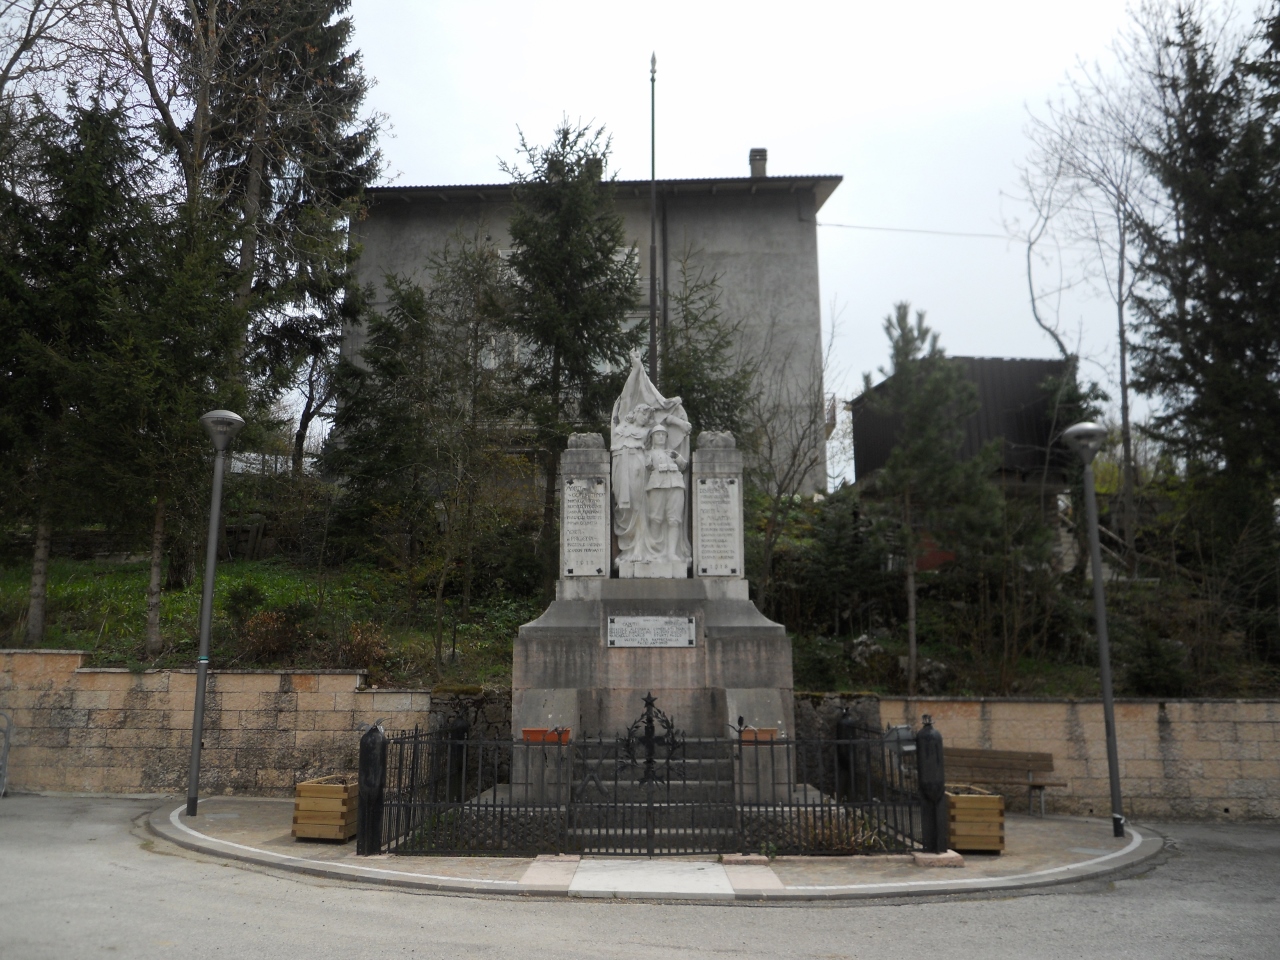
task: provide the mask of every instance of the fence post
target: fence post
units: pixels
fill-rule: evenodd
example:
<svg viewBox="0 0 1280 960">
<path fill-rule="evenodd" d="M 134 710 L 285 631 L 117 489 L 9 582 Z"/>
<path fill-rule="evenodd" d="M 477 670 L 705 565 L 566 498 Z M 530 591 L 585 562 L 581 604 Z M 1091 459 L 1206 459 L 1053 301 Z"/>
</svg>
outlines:
<svg viewBox="0 0 1280 960">
<path fill-rule="evenodd" d="M 942 735 L 933 727 L 930 715 L 922 715 L 923 726 L 915 736 L 919 791 L 921 798 L 922 826 L 922 841 L 925 852 L 945 853 L 949 846 L 949 814 L 945 783 L 945 772 Z"/>
<path fill-rule="evenodd" d="M 859 740 L 860 730 L 857 722 L 850 714 L 848 708 L 844 707 L 835 725 L 837 776 L 837 799 L 844 802 L 853 802 L 861 798 L 857 773 L 858 763 L 856 753 L 857 745 L 854 741 Z"/>
<path fill-rule="evenodd" d="M 360 741 L 358 778 L 359 792 L 357 815 L 357 855 L 364 856 L 375 855 L 381 853 L 383 802 L 386 778 L 387 740 L 381 724 L 374 724 L 363 734 Z"/>
<path fill-rule="evenodd" d="M 466 743 L 469 733 L 469 723 L 464 714 L 460 713 L 450 722 L 446 732 L 448 743 L 447 801 L 458 803 L 464 799 L 464 787 L 466 768 Z"/>
</svg>

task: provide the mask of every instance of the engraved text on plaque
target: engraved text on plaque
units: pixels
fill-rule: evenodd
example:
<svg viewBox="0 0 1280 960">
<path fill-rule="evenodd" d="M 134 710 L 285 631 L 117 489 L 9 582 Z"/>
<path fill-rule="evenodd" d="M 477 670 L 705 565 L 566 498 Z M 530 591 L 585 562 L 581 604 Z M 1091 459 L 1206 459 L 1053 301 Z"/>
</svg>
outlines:
<svg viewBox="0 0 1280 960">
<path fill-rule="evenodd" d="M 697 480 L 695 495 L 695 576 L 743 577 L 742 547 L 743 543 L 741 480 L 733 477 L 708 477 Z"/>
<path fill-rule="evenodd" d="M 630 616 L 612 616 L 608 618 L 607 641 L 609 647 L 691 647 L 695 645 L 696 635 L 696 625 L 694 617 Z"/>
<path fill-rule="evenodd" d="M 604 477 L 578 476 L 565 479 L 563 488 L 562 537 L 561 563 L 563 577 L 600 577 L 608 575 L 610 556 L 609 500 L 608 487 Z"/>
</svg>

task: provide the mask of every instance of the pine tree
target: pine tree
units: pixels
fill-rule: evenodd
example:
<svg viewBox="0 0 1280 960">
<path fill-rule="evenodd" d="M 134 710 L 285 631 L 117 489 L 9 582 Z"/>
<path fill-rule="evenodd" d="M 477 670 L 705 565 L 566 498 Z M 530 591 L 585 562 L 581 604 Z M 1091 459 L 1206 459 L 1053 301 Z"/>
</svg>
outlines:
<svg viewBox="0 0 1280 960">
<path fill-rule="evenodd" d="M 562 122 L 548 147 L 531 146 L 521 135 L 519 150 L 524 164 L 503 165 L 514 182 L 515 204 L 509 227 L 512 246 L 510 260 L 515 282 L 510 326 L 525 346 L 528 409 L 541 455 L 544 484 L 543 519 L 539 548 L 545 590 L 551 588 L 556 560 L 555 494 L 558 459 L 572 431 L 601 424 L 620 384 L 617 372 L 626 368 L 629 351 L 640 345 L 640 327 L 628 331 L 626 317 L 637 301 L 637 260 L 635 248 L 627 246 L 623 218 L 614 207 L 612 182 L 608 172 L 609 142 L 603 131 Z"/>
<path fill-rule="evenodd" d="M 456 581 L 462 588 L 465 608 L 471 592 L 474 546 L 492 520 L 509 505 L 515 485 L 499 486 L 519 474 L 519 463 L 506 454 L 522 391 L 514 349 L 498 322 L 506 314 L 507 271 L 495 248 L 483 242 L 465 241 L 448 248 L 433 260 L 432 284 L 425 289 L 398 278 L 391 278 L 387 312 L 367 318 L 368 337 L 359 365 L 344 362 L 339 371 L 339 404 L 332 443 L 326 453 L 326 467 L 344 478 L 343 510 L 346 527 L 356 531 L 360 545 L 380 556 L 401 577 L 413 610 L 428 590 L 432 598 L 437 668 L 442 668 L 445 590 Z"/>
<path fill-rule="evenodd" d="M 36 532 L 26 641 L 34 646 L 43 639 L 47 566 L 53 527 L 90 520 L 101 501 L 87 474 L 93 467 L 81 449 L 92 410 L 71 364 L 103 344 L 106 323 L 104 288 L 138 278 L 138 264 L 132 260 L 142 226 L 138 208 L 132 201 L 129 184 L 133 158 L 121 132 L 120 117 L 95 105 L 71 108 L 67 121 L 44 110 L 27 128 L 35 161 L 25 193 L 6 188 L 0 194 L 0 237 L 5 245 L 0 263 L 0 451 L 5 473 L 4 509 L 10 519 L 28 522 Z"/>
<path fill-rule="evenodd" d="M 38 124 L 39 190 L 29 197 L 7 194 L 3 212 L 7 253 L 0 281 L 0 336 L 6 346 L 0 420 L 10 510 L 35 524 L 36 548 L 27 639 L 37 644 L 42 634 L 43 581 L 52 525 L 103 522 L 129 536 L 145 527 L 150 530 L 152 566 L 148 599 L 148 648 L 159 653 L 159 589 L 166 521 L 207 475 L 208 445 L 197 422 L 201 412 L 228 400 L 220 386 L 230 382 L 228 360 L 239 313 L 226 295 L 229 271 L 216 244 L 203 241 L 207 225 L 193 225 L 141 191 L 141 149 L 129 136 L 122 111 L 96 102 L 71 106 L 67 120 L 46 114 Z"/>
<path fill-rule="evenodd" d="M 368 86 L 359 52 L 349 48 L 354 27 L 348 15 L 350 0 L 236 0 L 232 2 L 115 0 L 115 47 L 145 95 L 158 133 L 156 148 L 176 161 L 188 207 L 207 216 L 216 208 L 234 225 L 226 255 L 239 267 L 234 286 L 237 300 L 248 312 L 239 339 L 243 365 L 236 375 L 267 401 L 285 387 L 308 358 L 333 352 L 342 320 L 351 264 L 358 252 L 346 243 L 346 224 L 358 213 L 362 190 L 377 177 L 382 162 L 375 144 L 381 118 L 359 115 Z"/>
<path fill-rule="evenodd" d="M 669 395 L 682 397 L 691 422 L 697 429 L 733 432 L 742 443 L 747 414 L 754 396 L 757 361 L 742 357 L 738 348 L 741 321 L 724 315 L 720 302 L 721 293 L 717 276 L 708 277 L 691 263 L 692 255 L 680 257 L 676 284 L 671 296 L 671 318 L 664 332 L 660 376 L 662 389 Z"/>
<path fill-rule="evenodd" d="M 1146 77 L 1157 108 L 1141 145 L 1142 158 L 1159 192 L 1159 212 L 1134 223 L 1140 250 L 1135 386 L 1161 400 L 1151 428 L 1171 450 L 1235 483 L 1261 488 L 1280 468 L 1280 395 L 1274 379 L 1280 363 L 1280 127 L 1259 101 L 1240 50 L 1218 50 L 1193 8 L 1180 7 L 1174 12 L 1168 33 L 1152 40 L 1158 47 Z"/>
<path fill-rule="evenodd" d="M 864 393 L 872 410 L 891 419 L 898 439 L 882 470 L 874 479 L 871 500 L 878 509 L 878 531 L 903 570 L 907 609 L 908 655 L 908 693 L 915 695 L 917 682 L 917 563 L 926 542 L 954 553 L 963 541 L 991 530 L 1000 518 L 998 493 L 990 478 L 996 465 L 994 444 L 968 461 L 959 458 L 965 438 L 964 421 L 977 410 L 976 390 L 965 379 L 961 368 L 945 356 L 937 336 L 925 323 L 923 311 L 910 320 L 910 304 L 903 302 L 885 319 L 884 330 L 891 343 L 891 367 L 881 370 L 885 382 L 873 389 L 869 375 L 864 380 Z"/>
</svg>

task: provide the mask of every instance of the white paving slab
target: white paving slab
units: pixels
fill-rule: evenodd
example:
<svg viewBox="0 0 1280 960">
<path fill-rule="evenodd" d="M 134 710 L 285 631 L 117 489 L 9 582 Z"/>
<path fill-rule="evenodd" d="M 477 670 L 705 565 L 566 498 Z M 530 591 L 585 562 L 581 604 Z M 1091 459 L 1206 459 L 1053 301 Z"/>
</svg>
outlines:
<svg viewBox="0 0 1280 960">
<path fill-rule="evenodd" d="M 703 898 L 733 898 L 734 890 L 724 867 L 718 863 L 681 861 L 582 859 L 569 887 L 570 894 L 587 897 L 643 897 L 662 898 L 688 896 Z"/>
<path fill-rule="evenodd" d="M 766 865 L 726 865 L 724 869 L 732 885 L 736 891 L 750 890 L 783 890 L 783 884 L 771 868 Z"/>
<path fill-rule="evenodd" d="M 528 868 L 521 877 L 520 884 L 542 889 L 567 890 L 579 865 L 579 858 L 575 856 L 571 857 L 539 856 Z"/>
</svg>

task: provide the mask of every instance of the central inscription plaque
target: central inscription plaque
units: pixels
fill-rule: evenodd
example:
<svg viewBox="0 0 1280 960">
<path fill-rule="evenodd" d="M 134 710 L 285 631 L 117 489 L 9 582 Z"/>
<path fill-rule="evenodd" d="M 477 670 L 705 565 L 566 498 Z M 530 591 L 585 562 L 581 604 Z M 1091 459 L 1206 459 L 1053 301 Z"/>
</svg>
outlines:
<svg viewBox="0 0 1280 960">
<path fill-rule="evenodd" d="M 608 575 L 610 556 L 610 526 L 608 485 L 603 477 L 579 476 L 564 480 L 563 495 L 561 560 L 563 577 L 602 577 Z"/>
<path fill-rule="evenodd" d="M 696 635 L 696 626 L 694 617 L 628 616 L 610 616 L 608 620 L 607 641 L 609 647 L 646 647 L 650 648 L 673 647 L 691 647 L 695 645 Z"/>
<path fill-rule="evenodd" d="M 733 477 L 709 477 L 699 479 L 695 491 L 695 574 L 699 576 L 720 577 L 743 577 L 742 547 L 743 543 L 741 481 Z"/>
</svg>

